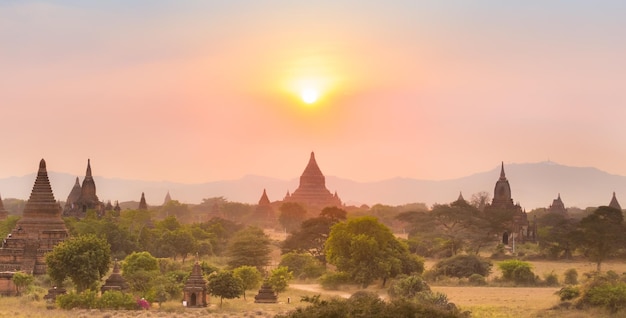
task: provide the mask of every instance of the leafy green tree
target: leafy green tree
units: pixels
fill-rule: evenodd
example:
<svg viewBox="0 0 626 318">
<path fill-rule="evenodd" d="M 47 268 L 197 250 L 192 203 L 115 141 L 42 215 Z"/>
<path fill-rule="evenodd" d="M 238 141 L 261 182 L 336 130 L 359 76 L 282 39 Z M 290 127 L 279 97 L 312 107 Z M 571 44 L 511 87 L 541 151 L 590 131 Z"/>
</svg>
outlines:
<svg viewBox="0 0 626 318">
<path fill-rule="evenodd" d="M 151 287 L 153 278 L 159 275 L 159 267 L 157 259 L 147 252 L 134 252 L 126 257 L 122 263 L 122 276 L 125 278 L 129 285 L 131 290 L 143 293 L 146 293 Z"/>
<path fill-rule="evenodd" d="M 393 282 L 388 291 L 389 296 L 393 299 L 401 298 L 405 298 L 409 299 L 413 298 L 422 292 L 430 292 L 431 290 L 427 283 L 424 281 L 420 275 L 410 275 L 412 276 L 403 277 Z"/>
<path fill-rule="evenodd" d="M 258 288 L 262 282 L 263 278 L 261 274 L 256 267 L 252 266 L 241 266 L 233 270 L 233 275 L 241 280 L 242 284 L 244 300 L 246 299 L 245 291 Z"/>
<path fill-rule="evenodd" d="M 334 223 L 332 224 L 343 221 L 347 219 L 347 211 L 343 209 L 336 207 L 332 206 L 334 207 L 327 207 L 323 209 L 320 213 L 319 217 L 321 217 L 329 219 Z"/>
<path fill-rule="evenodd" d="M 222 271 L 211 275 L 208 282 L 207 287 L 210 294 L 220 297 L 220 308 L 222 305 L 224 298 L 229 299 L 238 298 L 243 292 L 243 288 L 241 278 L 235 277 L 231 271 Z"/>
<path fill-rule="evenodd" d="M 236 233 L 234 237 L 232 238 L 228 248 L 230 259 L 228 262 L 229 267 L 234 268 L 246 265 L 256 267 L 259 271 L 264 272 L 264 267 L 268 265 L 270 261 L 270 238 L 264 233 L 262 229 L 255 227 L 249 227 Z"/>
<path fill-rule="evenodd" d="M 414 272 L 421 273 L 423 269 L 423 261 L 409 253 L 407 246 L 396 239 L 389 229 L 372 217 L 359 217 L 335 224 L 331 229 L 330 235 L 325 245 L 328 262 L 336 266 L 338 270 L 348 273 L 353 281 L 366 287 L 377 279 L 383 279 L 383 287 L 388 278 L 392 278 L 400 274 L 410 274 Z"/>
<path fill-rule="evenodd" d="M 292 233 L 298 229 L 303 221 L 307 218 L 307 213 L 305 208 L 301 204 L 294 202 L 284 202 L 279 208 L 280 213 L 278 219 L 281 225 L 285 228 L 287 232 Z"/>
<path fill-rule="evenodd" d="M 23 272 L 15 272 L 12 277 L 12 281 L 16 287 L 16 294 L 19 296 L 23 290 L 32 284 L 35 278 L 31 275 Z"/>
<path fill-rule="evenodd" d="M 478 274 L 484 277 L 488 276 L 491 271 L 492 263 L 488 260 L 482 258 L 476 255 L 469 255 L 459 254 L 436 263 L 432 270 L 436 276 L 445 276 L 461 278 L 468 278 L 474 274 Z"/>
<path fill-rule="evenodd" d="M 46 255 L 47 270 L 50 277 L 57 285 L 61 285 L 62 281 L 67 277 L 71 279 L 79 292 L 81 292 L 89 288 L 95 288 L 97 284 L 108 271 L 111 260 L 110 251 L 110 246 L 105 240 L 92 235 L 85 235 L 70 238 L 54 247 L 54 249 Z"/>
<path fill-rule="evenodd" d="M 173 248 L 174 254 L 174 259 L 176 259 L 176 255 L 181 255 L 183 264 L 185 261 L 187 256 L 191 253 L 196 252 L 198 247 L 197 243 L 195 239 L 189 230 L 185 228 L 180 228 L 173 231 L 168 231 L 164 233 L 163 239 Z"/>
<path fill-rule="evenodd" d="M 595 210 L 592 214 L 585 217 L 579 222 L 577 229 L 572 233 L 572 237 L 583 250 L 585 255 L 592 261 L 596 263 L 597 272 L 600 272 L 602 262 L 615 253 L 620 248 L 621 248 L 626 240 L 626 233 L 623 222 L 623 216 L 622 211 L 608 206 L 601 206 Z"/>
<path fill-rule="evenodd" d="M 292 270 L 294 276 L 301 279 L 310 278 L 316 278 L 320 276 L 325 272 L 325 268 L 323 264 L 317 259 L 311 255 L 307 253 L 300 253 L 290 252 L 281 256 L 281 260 L 278 266 L 283 266 L 287 267 L 291 272 Z"/>
<path fill-rule="evenodd" d="M 271 271 L 267 281 L 274 291 L 274 292 L 279 293 L 285 291 L 289 284 L 289 281 L 293 279 L 293 274 L 288 268 L 283 266 L 279 266 Z"/>
</svg>

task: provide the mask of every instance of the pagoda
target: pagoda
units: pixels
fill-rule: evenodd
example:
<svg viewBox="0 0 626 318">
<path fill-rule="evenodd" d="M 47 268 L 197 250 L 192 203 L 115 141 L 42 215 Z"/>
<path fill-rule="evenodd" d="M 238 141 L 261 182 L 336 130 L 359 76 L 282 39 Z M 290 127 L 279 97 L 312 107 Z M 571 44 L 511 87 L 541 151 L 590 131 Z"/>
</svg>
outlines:
<svg viewBox="0 0 626 318">
<path fill-rule="evenodd" d="M 559 193 L 556 199 L 553 200 L 552 204 L 548 207 L 547 212 L 550 213 L 565 215 L 568 213 L 562 200 Z"/>
<path fill-rule="evenodd" d="M 96 194 L 96 186 L 93 178 L 89 158 L 88 160 L 86 174 L 80 189 L 80 194 L 76 200 L 70 203 L 70 199 L 68 195 L 68 202 L 70 205 L 70 209 L 66 209 L 64 213 L 67 216 L 74 216 L 80 218 L 84 217 L 87 211 L 88 210 L 95 209 L 98 214 L 103 214 L 103 206 Z M 70 193 L 70 197 L 76 186 L 76 184 Z"/>
<path fill-rule="evenodd" d="M 188 278 L 184 286 L 183 291 L 184 295 L 183 300 L 186 307 L 207 307 L 207 283 L 202 274 L 201 268 L 197 260 L 192 270 L 191 274 Z"/>
<path fill-rule="evenodd" d="M 144 193 L 142 191 L 141 197 L 138 208 L 138 210 L 148 210 L 148 205 L 147 205 Z"/>
<path fill-rule="evenodd" d="M 508 224 L 508 231 L 504 232 L 502 236 L 502 241 L 506 246 L 511 241 L 517 240 L 517 242 L 522 243 L 525 241 L 536 241 L 536 223 L 530 224 L 527 218 L 526 212 L 522 210 L 521 206 L 518 204 L 514 204 L 511 193 L 511 188 L 508 180 L 506 177 L 503 162 L 501 166 L 500 176 L 494 188 L 494 195 L 491 203 L 485 207 L 485 212 L 504 212 L 512 217 L 510 224 Z"/>
<path fill-rule="evenodd" d="M 608 206 L 616 209 L 621 211 L 622 210 L 621 206 L 618 201 L 616 197 L 616 195 L 614 191 L 612 197 L 612 198 Z"/>
<path fill-rule="evenodd" d="M 5 220 L 8 216 L 8 212 L 4 207 L 1 196 L 0 198 L 0 220 Z"/>
<path fill-rule="evenodd" d="M 36 179 L 29 199 L 26 203 L 21 219 L 17 222 L 15 227 L 3 241 L 2 248 L 0 248 L 0 271 L 22 271 L 37 275 L 46 273 L 45 253 L 50 252 L 58 244 L 68 238 L 69 233 L 61 216 L 62 209 L 55 199 L 49 181 L 45 161 L 41 159 Z"/>
<path fill-rule="evenodd" d="M 111 274 L 104 284 L 101 288 L 101 292 L 103 293 L 110 290 L 117 291 L 126 291 L 129 287 L 125 280 L 120 273 L 120 269 L 117 260 L 115 260 L 113 270 Z"/>
<path fill-rule="evenodd" d="M 64 209 L 64 214 L 69 216 L 69 212 L 74 209 L 76 201 L 80 198 L 81 192 L 81 187 L 78 176 L 76 178 L 75 183 L 67 198 Z"/>
<path fill-rule="evenodd" d="M 169 191 L 168 191 L 164 199 L 163 205 L 165 205 L 169 203 L 171 201 L 172 201 Z"/>
<path fill-rule="evenodd" d="M 316 161 L 314 152 L 311 152 L 310 158 L 308 163 L 300 178 L 299 187 L 291 194 L 288 192 L 284 199 L 284 202 L 295 202 L 300 203 L 311 209 L 321 210 L 322 208 L 333 206 L 340 207 L 342 203 L 336 192 L 333 194 L 326 188 L 325 181 L 325 177 L 322 173 Z"/>
<path fill-rule="evenodd" d="M 255 211 L 255 218 L 258 224 L 264 227 L 272 227 L 276 222 L 276 218 L 274 210 L 268 197 L 265 189 L 264 189 Z"/>
</svg>

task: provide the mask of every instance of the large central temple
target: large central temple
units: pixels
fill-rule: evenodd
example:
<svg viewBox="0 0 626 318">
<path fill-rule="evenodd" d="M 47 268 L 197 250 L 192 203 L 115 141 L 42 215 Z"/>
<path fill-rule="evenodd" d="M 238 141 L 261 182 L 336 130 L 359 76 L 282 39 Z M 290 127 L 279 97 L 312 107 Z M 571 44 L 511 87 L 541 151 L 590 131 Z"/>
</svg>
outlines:
<svg viewBox="0 0 626 318">
<path fill-rule="evenodd" d="M 45 253 L 50 251 L 59 243 L 65 240 L 69 234 L 61 215 L 61 207 L 54 197 L 48 177 L 45 160 L 41 159 L 39 168 L 30 198 L 26 203 L 22 216 L 15 227 L 7 237 L 3 239 L 2 248 L 0 248 L 0 271 L 23 271 L 34 274 L 46 274 Z"/>
<path fill-rule="evenodd" d="M 311 152 L 310 158 L 308 163 L 300 178 L 299 187 L 291 194 L 287 193 L 284 199 L 284 202 L 297 202 L 303 204 L 310 209 L 318 209 L 320 210 L 326 207 L 333 206 L 340 207 L 342 203 L 336 192 L 333 194 L 326 188 L 325 181 L 325 177 L 322 173 L 315 159 L 314 152 Z"/>
</svg>

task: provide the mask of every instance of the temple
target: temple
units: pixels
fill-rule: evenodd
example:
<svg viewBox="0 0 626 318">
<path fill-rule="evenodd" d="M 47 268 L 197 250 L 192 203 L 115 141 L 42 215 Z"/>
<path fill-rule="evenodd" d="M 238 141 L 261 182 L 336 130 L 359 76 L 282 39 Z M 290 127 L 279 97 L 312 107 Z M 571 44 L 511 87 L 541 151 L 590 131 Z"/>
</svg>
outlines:
<svg viewBox="0 0 626 318">
<path fill-rule="evenodd" d="M 557 214 L 566 215 L 568 212 L 562 200 L 561 201 L 560 193 L 559 193 L 557 198 L 553 200 L 552 204 L 548 207 L 547 212 L 550 213 L 555 213 Z"/>
<path fill-rule="evenodd" d="M 199 262 L 198 264 L 197 260 L 192 269 L 192 271 L 185 284 L 183 288 L 183 300 L 184 306 L 189 307 L 205 307 L 208 305 L 207 300 L 207 283 L 202 274 L 202 272 Z"/>
<path fill-rule="evenodd" d="M 311 152 L 310 159 L 305 169 L 300 178 L 299 187 L 291 194 L 288 192 L 284 199 L 284 202 L 297 202 L 302 204 L 307 208 L 316 210 L 320 210 L 326 207 L 333 206 L 341 207 L 342 203 L 336 192 L 334 195 L 325 187 L 325 177 L 322 173 L 315 159 L 314 152 Z"/>
<path fill-rule="evenodd" d="M 23 215 L 11 232 L 3 241 L 2 248 L 0 248 L 0 271 L 21 271 L 37 275 L 46 273 L 45 253 L 49 252 L 59 243 L 68 238 L 69 234 L 61 215 L 62 211 L 61 207 L 54 197 L 49 181 L 45 161 L 41 159 L 36 179 L 29 199 L 25 205 Z"/>
<path fill-rule="evenodd" d="M 113 270 L 110 276 L 106 280 L 101 289 L 102 294 L 107 291 L 125 291 L 129 289 L 129 285 L 128 285 L 123 277 L 120 272 L 120 268 L 117 260 L 115 260 Z"/>
<path fill-rule="evenodd" d="M 141 198 L 139 203 L 138 210 L 148 210 L 148 205 L 147 205 L 144 193 L 142 192 Z"/>
<path fill-rule="evenodd" d="M 276 216 L 274 210 L 268 197 L 265 189 L 264 189 L 261 197 L 255 210 L 255 219 L 257 224 L 262 227 L 272 227 L 276 222 Z"/>
<path fill-rule="evenodd" d="M 506 177 L 503 164 L 502 162 L 500 176 L 494 188 L 494 196 L 491 203 L 485 207 L 485 212 L 494 211 L 503 211 L 512 216 L 512 221 L 507 232 L 503 233 L 502 241 L 506 246 L 511 241 L 517 240 L 517 242 L 522 243 L 526 241 L 536 241 L 536 224 L 535 222 L 531 225 L 527 218 L 527 216 L 519 204 L 514 204 L 512 197 L 510 185 L 508 180 Z"/>
<path fill-rule="evenodd" d="M 621 211 L 622 210 L 621 206 L 618 201 L 616 197 L 616 195 L 614 191 L 612 197 L 612 198 L 609 204 L 609 208 L 610 207 L 617 209 Z"/>
<path fill-rule="evenodd" d="M 3 220 L 7 218 L 9 213 L 8 212 L 4 207 L 1 196 L 0 199 L 0 220 Z"/>
<path fill-rule="evenodd" d="M 93 178 L 89 158 L 85 177 L 80 188 L 80 194 L 76 200 L 71 200 L 73 192 L 78 190 L 76 184 L 74 186 L 68 197 L 68 201 L 66 203 L 66 208 L 64 211 L 64 216 L 74 216 L 78 218 L 83 218 L 88 210 L 95 210 L 100 216 L 104 211 L 104 205 L 99 200 L 96 194 L 96 189 L 95 182 Z"/>
<path fill-rule="evenodd" d="M 171 201 L 172 201 L 169 191 L 168 191 L 164 199 L 163 205 L 165 205 Z"/>
</svg>

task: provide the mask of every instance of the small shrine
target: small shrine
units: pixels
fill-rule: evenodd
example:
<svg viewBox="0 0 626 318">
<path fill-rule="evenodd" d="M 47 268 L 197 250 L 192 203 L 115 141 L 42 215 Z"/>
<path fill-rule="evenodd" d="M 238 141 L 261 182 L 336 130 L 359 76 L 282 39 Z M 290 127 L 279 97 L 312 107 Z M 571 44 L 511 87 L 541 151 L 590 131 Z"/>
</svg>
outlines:
<svg viewBox="0 0 626 318">
<path fill-rule="evenodd" d="M 202 275 L 202 272 L 199 263 L 196 261 L 191 274 L 187 280 L 183 289 L 184 296 L 183 297 L 183 302 L 184 306 L 189 307 L 195 307 L 195 308 L 207 306 L 207 292 L 206 281 Z"/>
<path fill-rule="evenodd" d="M 101 288 L 101 292 L 103 293 L 107 291 L 113 290 L 118 291 L 124 291 L 128 289 L 128 285 L 120 273 L 120 267 L 116 259 L 113 269 L 112 273 Z"/>
<path fill-rule="evenodd" d="M 277 303 L 278 301 L 276 293 L 275 293 L 270 285 L 269 285 L 266 280 L 261 287 L 258 293 L 255 297 L 255 303 Z"/>
</svg>

